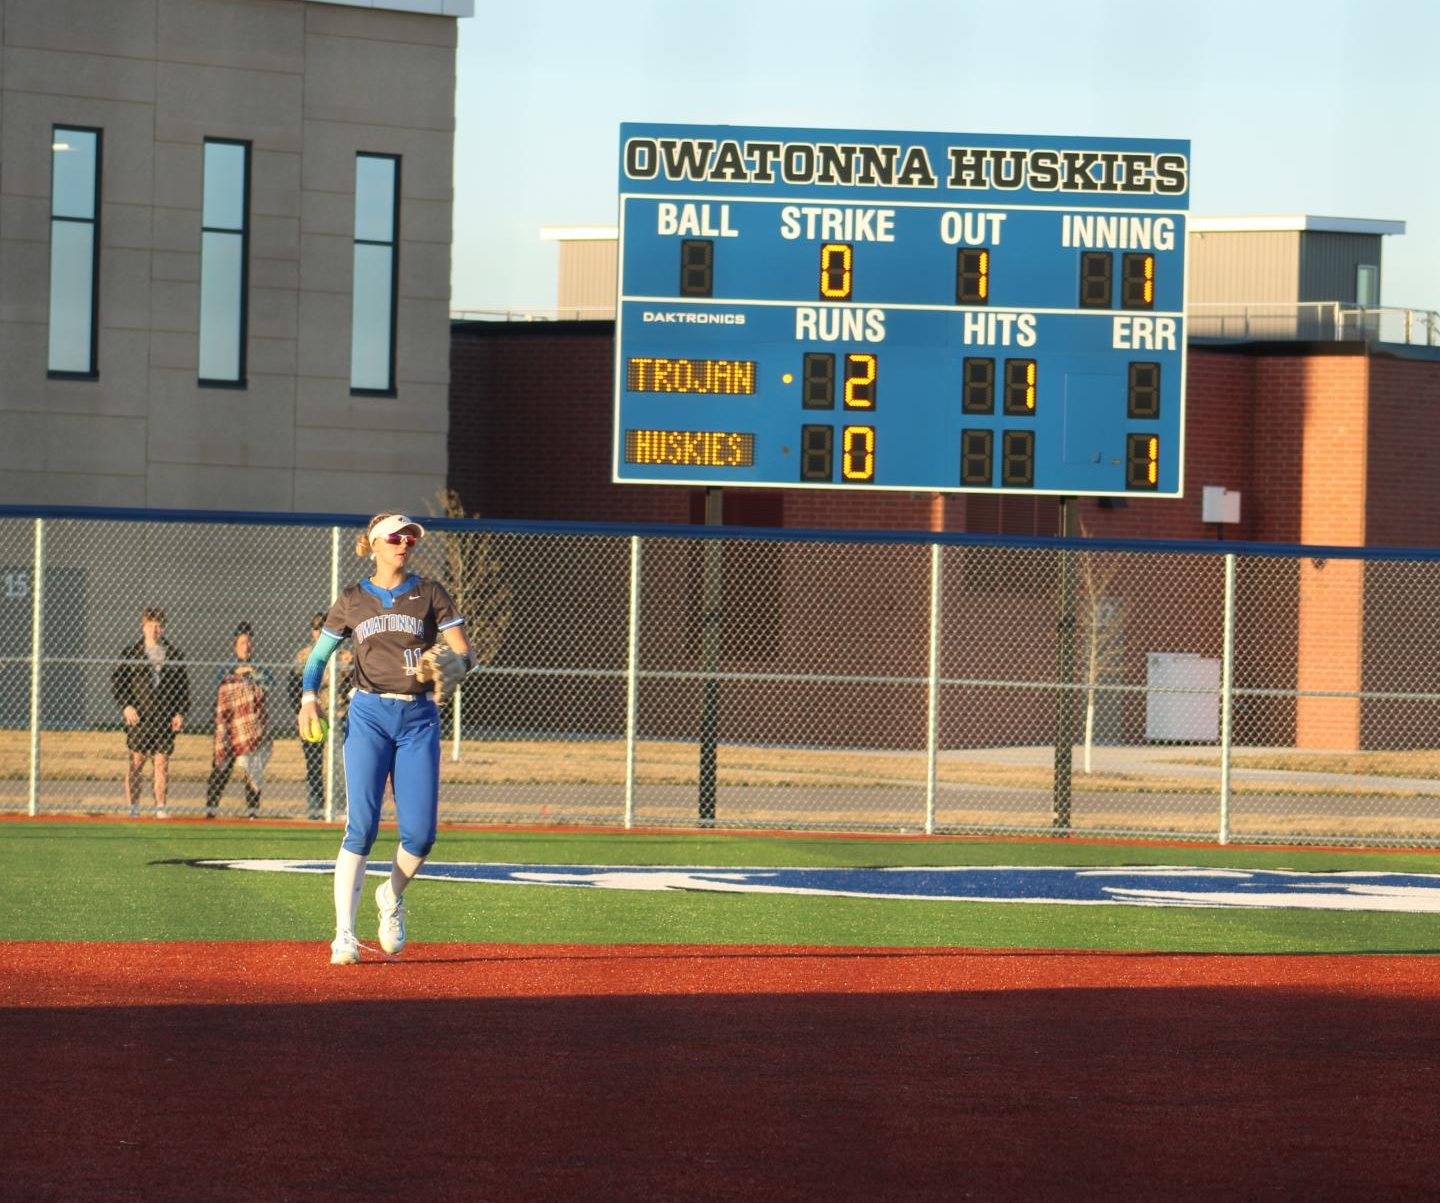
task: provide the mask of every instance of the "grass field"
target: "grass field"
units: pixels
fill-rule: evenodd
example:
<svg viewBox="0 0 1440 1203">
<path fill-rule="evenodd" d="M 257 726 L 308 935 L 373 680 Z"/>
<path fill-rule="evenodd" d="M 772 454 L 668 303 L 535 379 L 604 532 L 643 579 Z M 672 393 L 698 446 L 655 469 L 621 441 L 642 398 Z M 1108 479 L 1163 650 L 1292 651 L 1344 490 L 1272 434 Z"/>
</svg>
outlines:
<svg viewBox="0 0 1440 1203">
<path fill-rule="evenodd" d="M 1440 949 L 1440 923 L 1425 915 L 1002 904 L 599 890 L 422 881 L 411 892 L 412 937 L 424 941 L 767 944 L 1261 952 L 1425 952 Z M 0 871 L 11 897 L 24 902 L 0 912 L 0 936 L 10 940 L 328 940 L 333 926 L 329 878 L 282 874 L 202 871 L 182 862 L 213 859 L 331 859 L 339 842 L 335 829 L 285 825 L 15 820 L 0 823 Z M 556 864 L 753 866 L 994 865 L 1195 865 L 1318 870 L 1364 869 L 1440 874 L 1440 854 L 1343 853 L 1311 850 L 1113 845 L 1078 842 L 721 835 L 708 833 L 536 832 L 464 829 L 443 831 L 434 860 Z M 378 844 L 376 863 L 393 848 L 393 830 Z"/>
</svg>

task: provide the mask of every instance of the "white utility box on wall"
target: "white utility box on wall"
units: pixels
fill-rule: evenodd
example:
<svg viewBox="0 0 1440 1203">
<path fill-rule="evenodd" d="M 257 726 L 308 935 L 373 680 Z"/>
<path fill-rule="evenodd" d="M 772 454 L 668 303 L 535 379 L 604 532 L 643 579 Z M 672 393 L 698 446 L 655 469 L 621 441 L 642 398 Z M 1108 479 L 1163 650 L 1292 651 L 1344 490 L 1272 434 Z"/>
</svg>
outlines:
<svg viewBox="0 0 1440 1203">
<path fill-rule="evenodd" d="M 1220 660 L 1202 657 L 1197 653 L 1148 653 L 1147 658 L 1147 682 L 1146 739 L 1165 742 L 1216 742 L 1219 736 L 1219 712 Z M 1204 691 L 1183 693 L 1157 692 L 1164 690 Z"/>
</svg>

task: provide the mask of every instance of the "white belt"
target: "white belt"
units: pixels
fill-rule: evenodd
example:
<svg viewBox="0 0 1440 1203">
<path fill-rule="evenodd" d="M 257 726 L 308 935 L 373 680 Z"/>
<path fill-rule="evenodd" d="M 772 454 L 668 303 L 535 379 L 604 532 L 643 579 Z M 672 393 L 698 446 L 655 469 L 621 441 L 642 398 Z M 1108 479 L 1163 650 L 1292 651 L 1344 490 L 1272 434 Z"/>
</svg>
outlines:
<svg viewBox="0 0 1440 1203">
<path fill-rule="evenodd" d="M 352 693 L 352 699 L 355 694 L 364 693 L 371 696 L 396 700 L 404 702 L 413 702 L 424 696 L 430 696 L 426 694 L 415 694 L 373 691 L 357 687 Z"/>
</svg>

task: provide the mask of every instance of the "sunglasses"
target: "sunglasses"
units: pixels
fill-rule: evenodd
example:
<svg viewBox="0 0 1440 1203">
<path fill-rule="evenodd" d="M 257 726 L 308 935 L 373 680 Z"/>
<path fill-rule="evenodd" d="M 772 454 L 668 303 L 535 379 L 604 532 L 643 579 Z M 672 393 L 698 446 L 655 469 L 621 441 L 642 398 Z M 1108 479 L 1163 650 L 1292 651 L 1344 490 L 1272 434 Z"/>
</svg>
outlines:
<svg viewBox="0 0 1440 1203">
<path fill-rule="evenodd" d="M 395 545 L 414 546 L 418 541 L 418 537 L 414 535 L 399 533 L 391 533 L 383 536 L 383 541 L 389 544 Z"/>
</svg>

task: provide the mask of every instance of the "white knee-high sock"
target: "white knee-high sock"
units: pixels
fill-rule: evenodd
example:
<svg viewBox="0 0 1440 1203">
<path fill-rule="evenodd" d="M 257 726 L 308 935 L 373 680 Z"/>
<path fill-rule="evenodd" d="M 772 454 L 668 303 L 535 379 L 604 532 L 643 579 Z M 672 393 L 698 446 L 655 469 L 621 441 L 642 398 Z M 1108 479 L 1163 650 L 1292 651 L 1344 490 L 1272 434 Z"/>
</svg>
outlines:
<svg viewBox="0 0 1440 1203">
<path fill-rule="evenodd" d="M 337 931 L 353 933 L 361 893 L 365 879 L 366 857 L 343 848 L 337 853 L 334 878 L 334 897 Z"/>
<path fill-rule="evenodd" d="M 390 877 L 390 884 L 395 897 L 399 898 L 424 863 L 426 858 L 417 856 L 401 847 L 397 849 Z"/>
</svg>

